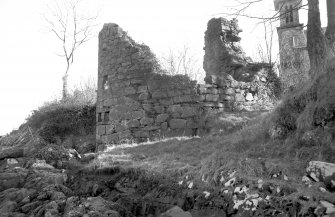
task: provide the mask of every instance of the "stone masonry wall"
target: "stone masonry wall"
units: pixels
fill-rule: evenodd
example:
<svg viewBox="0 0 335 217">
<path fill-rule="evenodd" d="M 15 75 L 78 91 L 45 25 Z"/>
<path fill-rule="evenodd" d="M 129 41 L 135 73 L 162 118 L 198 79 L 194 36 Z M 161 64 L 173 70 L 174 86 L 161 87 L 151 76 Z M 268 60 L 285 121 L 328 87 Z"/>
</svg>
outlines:
<svg viewBox="0 0 335 217">
<path fill-rule="evenodd" d="M 179 75 L 173 76 L 165 75 L 158 63 L 155 56 L 146 45 L 138 44 L 133 40 L 116 24 L 105 24 L 99 35 L 99 58 L 98 81 L 97 116 L 97 129 L 96 133 L 98 143 L 120 143 L 126 141 L 132 141 L 141 142 L 156 138 L 176 136 L 189 136 L 203 134 L 206 130 L 206 114 L 213 110 L 252 110 L 266 108 L 271 102 L 268 92 L 269 79 L 267 77 L 267 71 L 257 65 L 258 74 L 250 82 L 238 81 L 228 74 L 220 77 L 220 82 L 213 82 L 202 85 L 190 80 L 187 76 Z"/>
<path fill-rule="evenodd" d="M 116 143 L 125 140 L 145 141 L 149 138 L 154 138 L 163 136 L 182 135 L 195 135 L 199 124 L 196 123 L 198 120 L 202 111 L 200 107 L 198 96 L 196 90 L 196 84 L 184 76 L 175 76 L 173 77 L 159 74 L 160 69 L 156 61 L 155 57 L 147 46 L 135 43 L 117 24 L 105 24 L 99 35 L 99 58 L 98 81 L 97 124 L 97 139 L 102 142 L 107 143 Z"/>
<path fill-rule="evenodd" d="M 212 18 L 207 25 L 207 29 L 205 33 L 205 42 L 204 69 L 206 73 L 205 83 L 208 90 L 214 90 L 215 94 L 214 96 L 219 99 L 219 102 L 224 104 L 226 109 L 235 110 L 257 110 L 271 106 L 272 100 L 280 88 L 279 79 L 277 79 L 269 64 L 261 63 L 251 63 L 251 59 L 246 57 L 239 43 L 241 39 L 238 35 L 242 31 L 239 27 L 236 18 L 230 21 L 224 18 Z"/>
</svg>

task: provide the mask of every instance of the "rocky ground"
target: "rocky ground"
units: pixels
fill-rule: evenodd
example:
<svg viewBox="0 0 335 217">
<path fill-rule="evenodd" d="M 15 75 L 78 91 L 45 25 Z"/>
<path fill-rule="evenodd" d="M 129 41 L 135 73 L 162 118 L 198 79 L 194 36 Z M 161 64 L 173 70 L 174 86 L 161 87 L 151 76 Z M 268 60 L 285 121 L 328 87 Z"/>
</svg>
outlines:
<svg viewBox="0 0 335 217">
<path fill-rule="evenodd" d="M 108 146 L 105 152 L 94 152 L 95 144 L 83 141 L 76 150 L 53 144 L 44 144 L 35 139 L 23 145 L 15 140 L 15 144 L 1 146 L 0 159 L 0 216 L 37 216 L 68 216 L 110 216 L 177 217 L 228 216 L 335 216 L 335 165 L 318 161 L 311 161 L 307 167 L 305 174 L 298 183 L 280 170 L 274 170 L 267 179 L 257 178 L 246 178 L 233 169 L 222 171 L 210 183 L 204 174 L 200 179 L 182 171 L 171 173 L 168 169 L 164 172 L 143 166 L 149 162 L 148 156 L 142 156 L 139 147 L 146 146 L 121 146 L 117 149 Z M 234 124 L 233 128 L 240 128 L 233 119 L 238 117 L 225 116 L 222 118 Z M 132 155 L 129 149 L 136 149 L 137 155 Z M 187 141 L 181 140 L 177 145 L 181 145 Z M 223 128 L 230 128 L 228 124 L 223 124 Z M 214 134 L 221 134 L 220 130 L 214 132 Z M 159 144 L 152 143 L 150 148 Z M 242 117 L 240 124 L 245 124 Z"/>
</svg>

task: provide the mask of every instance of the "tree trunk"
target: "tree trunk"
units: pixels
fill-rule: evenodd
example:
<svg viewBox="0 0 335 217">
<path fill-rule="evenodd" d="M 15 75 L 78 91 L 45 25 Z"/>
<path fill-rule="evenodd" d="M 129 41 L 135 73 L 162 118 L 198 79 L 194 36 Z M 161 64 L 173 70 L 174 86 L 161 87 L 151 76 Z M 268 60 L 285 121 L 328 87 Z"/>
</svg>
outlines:
<svg viewBox="0 0 335 217">
<path fill-rule="evenodd" d="M 327 41 L 328 46 L 330 47 L 332 52 L 331 56 L 334 56 L 335 48 L 335 0 L 327 0 L 327 10 L 328 24 L 327 29 L 325 34 Z"/>
<path fill-rule="evenodd" d="M 68 84 L 67 82 L 68 78 L 68 74 L 66 73 L 62 78 L 63 82 L 63 86 L 62 95 L 63 100 L 65 100 L 68 96 Z"/>
<path fill-rule="evenodd" d="M 308 0 L 308 17 L 307 40 L 307 48 L 310 60 L 310 71 L 309 73 L 312 80 L 317 74 L 323 73 L 324 69 L 327 58 L 327 53 L 326 40 L 321 28 L 320 14 L 319 5 L 319 0 Z M 329 1 L 335 1 L 331 0 Z"/>
</svg>

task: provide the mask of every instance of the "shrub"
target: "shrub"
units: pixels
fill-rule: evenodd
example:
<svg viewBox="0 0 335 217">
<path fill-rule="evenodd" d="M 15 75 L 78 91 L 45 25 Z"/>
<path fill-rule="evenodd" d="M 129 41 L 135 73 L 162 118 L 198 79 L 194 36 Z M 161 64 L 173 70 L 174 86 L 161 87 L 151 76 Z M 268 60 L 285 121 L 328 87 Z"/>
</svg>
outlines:
<svg viewBox="0 0 335 217">
<path fill-rule="evenodd" d="M 292 91 L 287 93 L 282 102 L 274 112 L 274 124 L 281 127 L 284 131 L 293 133 L 297 130 L 302 131 L 310 130 L 316 127 L 324 127 L 329 123 L 335 121 L 335 73 L 329 69 L 327 73 L 319 75 L 315 80 L 306 82 L 299 87 Z"/>
<path fill-rule="evenodd" d="M 77 89 L 64 100 L 54 100 L 50 102 L 45 103 L 44 105 L 33 111 L 31 115 L 27 119 L 27 124 L 35 130 L 39 135 L 43 139 L 47 142 L 52 143 L 58 143 L 63 141 L 67 136 L 74 135 L 80 136 L 89 134 L 93 134 L 95 130 L 95 122 L 96 110 L 95 105 L 91 99 L 83 97 L 85 93 Z"/>
</svg>

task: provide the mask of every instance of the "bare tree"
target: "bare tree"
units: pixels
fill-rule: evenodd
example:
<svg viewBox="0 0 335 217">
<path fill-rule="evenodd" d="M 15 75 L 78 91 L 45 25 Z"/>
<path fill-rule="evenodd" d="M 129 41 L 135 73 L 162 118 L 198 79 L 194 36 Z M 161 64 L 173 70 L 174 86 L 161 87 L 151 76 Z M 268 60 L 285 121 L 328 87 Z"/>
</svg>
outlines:
<svg viewBox="0 0 335 217">
<path fill-rule="evenodd" d="M 58 56 L 63 57 L 66 61 L 66 67 L 65 72 L 62 78 L 63 82 L 62 97 L 66 99 L 68 92 L 68 82 L 67 84 L 69 70 L 74 61 L 74 55 L 79 47 L 83 44 L 91 39 L 95 36 L 95 28 L 97 25 L 97 15 L 91 16 L 85 16 L 80 14 L 79 10 L 80 0 L 71 0 L 67 1 L 61 0 L 55 0 L 55 4 L 52 6 L 48 5 L 49 13 L 43 16 L 46 22 L 48 30 L 55 35 L 57 40 L 61 43 L 62 49 L 62 54 Z"/>
<path fill-rule="evenodd" d="M 272 22 L 268 22 L 265 20 L 263 20 L 262 25 L 263 23 L 263 28 L 264 34 L 262 40 L 263 43 L 259 43 L 257 46 L 256 59 L 257 60 L 261 62 L 267 63 L 273 66 L 276 64 L 277 60 L 277 58 L 274 58 L 273 53 L 273 43 L 275 28 Z"/>
<path fill-rule="evenodd" d="M 191 78 L 195 80 L 199 80 L 199 75 L 200 77 L 202 67 L 197 58 L 193 55 L 189 46 L 185 45 L 184 46 L 181 50 L 177 51 L 176 52 L 170 49 L 169 53 L 164 55 L 160 58 L 160 62 L 163 67 L 166 71 L 166 73 L 171 75 L 182 74 L 187 75 Z"/>
<path fill-rule="evenodd" d="M 319 0 L 308 0 L 309 7 L 308 12 L 308 17 L 307 40 L 307 48 L 310 60 L 310 75 L 313 79 L 315 75 L 322 72 L 324 68 L 327 54 L 326 45 L 326 41 L 322 31 L 321 24 L 319 6 Z"/>
</svg>

